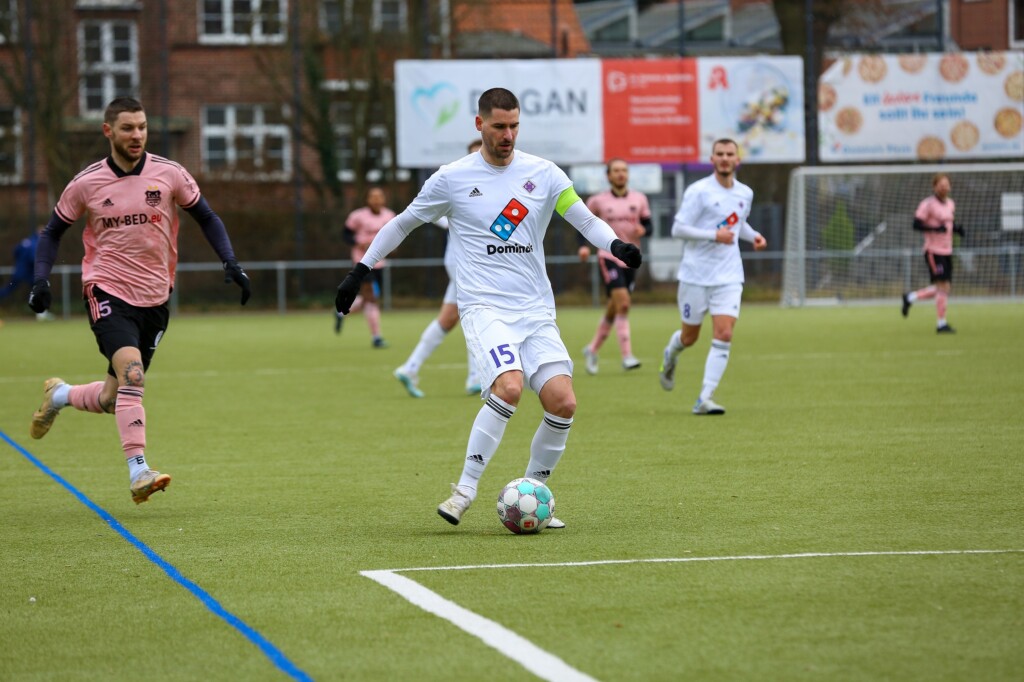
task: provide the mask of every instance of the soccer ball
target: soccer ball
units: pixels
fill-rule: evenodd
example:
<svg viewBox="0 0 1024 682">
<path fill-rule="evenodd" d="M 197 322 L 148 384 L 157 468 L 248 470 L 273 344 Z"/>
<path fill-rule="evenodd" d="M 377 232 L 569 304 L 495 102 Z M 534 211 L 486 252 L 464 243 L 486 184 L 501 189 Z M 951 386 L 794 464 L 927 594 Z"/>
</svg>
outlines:
<svg viewBox="0 0 1024 682">
<path fill-rule="evenodd" d="M 555 510 L 555 499 L 550 489 L 538 480 L 529 478 L 518 478 L 508 483 L 499 494 L 497 501 L 497 512 L 504 526 L 515 534 L 527 534 L 538 533 L 549 524 Z"/>
</svg>

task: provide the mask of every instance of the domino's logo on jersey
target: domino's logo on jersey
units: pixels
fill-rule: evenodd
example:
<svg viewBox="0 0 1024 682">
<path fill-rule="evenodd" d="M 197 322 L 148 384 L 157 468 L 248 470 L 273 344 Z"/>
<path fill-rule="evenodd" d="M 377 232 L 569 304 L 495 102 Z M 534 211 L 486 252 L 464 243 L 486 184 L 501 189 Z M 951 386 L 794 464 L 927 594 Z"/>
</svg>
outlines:
<svg viewBox="0 0 1024 682">
<path fill-rule="evenodd" d="M 716 225 L 716 229 L 727 228 L 731 228 L 737 224 L 739 220 L 739 216 L 734 212 L 733 213 Z"/>
<path fill-rule="evenodd" d="M 525 218 L 529 211 L 525 205 L 513 198 L 508 203 L 501 212 L 499 216 L 493 221 L 489 229 L 492 233 L 503 241 L 508 241 L 514 231 Z"/>
</svg>

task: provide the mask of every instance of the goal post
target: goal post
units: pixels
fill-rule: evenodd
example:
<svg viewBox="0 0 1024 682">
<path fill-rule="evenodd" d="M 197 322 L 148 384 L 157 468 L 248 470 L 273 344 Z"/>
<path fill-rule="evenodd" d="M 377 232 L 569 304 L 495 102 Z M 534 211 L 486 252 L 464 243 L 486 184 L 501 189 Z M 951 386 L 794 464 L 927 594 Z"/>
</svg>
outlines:
<svg viewBox="0 0 1024 682">
<path fill-rule="evenodd" d="M 1024 297 L 1024 271 L 1021 254 L 1024 243 L 1024 162 L 980 164 L 902 165 L 802 167 L 792 171 L 788 192 L 784 263 L 781 303 L 785 306 L 828 304 L 857 300 L 898 299 L 901 293 L 926 285 L 929 279 L 922 254 L 922 234 L 911 229 L 919 201 L 932 194 L 932 177 L 939 172 L 949 175 L 952 188 L 949 196 L 956 202 L 956 222 L 963 225 L 967 236 L 955 240 L 953 290 L 956 297 Z"/>
</svg>

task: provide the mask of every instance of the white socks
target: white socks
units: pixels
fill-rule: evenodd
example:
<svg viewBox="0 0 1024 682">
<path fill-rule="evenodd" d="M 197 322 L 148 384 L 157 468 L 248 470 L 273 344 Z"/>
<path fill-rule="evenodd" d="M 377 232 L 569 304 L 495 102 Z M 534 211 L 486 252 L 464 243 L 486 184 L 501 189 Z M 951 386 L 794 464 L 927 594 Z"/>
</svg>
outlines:
<svg viewBox="0 0 1024 682">
<path fill-rule="evenodd" d="M 58 409 L 61 409 L 69 404 L 69 394 L 71 386 L 65 383 L 58 386 L 54 391 L 51 398 L 53 406 Z"/>
<path fill-rule="evenodd" d="M 573 418 L 564 418 L 545 412 L 543 419 L 536 432 L 531 445 L 531 457 L 524 476 L 544 482 L 549 478 L 564 452 L 570 428 L 573 422 Z"/>
<path fill-rule="evenodd" d="M 508 422 L 517 409 L 496 396 L 490 395 L 476 417 L 469 438 L 463 472 L 457 485 L 460 491 L 471 499 L 475 499 L 479 480 L 501 441 Z"/>
<path fill-rule="evenodd" d="M 670 355 L 673 360 L 685 349 L 681 341 L 681 330 L 677 329 L 670 338 L 668 345 Z"/>
<path fill-rule="evenodd" d="M 731 343 L 713 339 L 709 351 L 706 362 L 700 400 L 710 399 L 721 380 L 727 366 L 730 353 Z"/>
<path fill-rule="evenodd" d="M 408 374 L 417 375 L 421 367 L 430 356 L 444 340 L 447 334 L 435 318 L 424 330 L 417 345 L 403 366 Z"/>
<path fill-rule="evenodd" d="M 137 476 L 149 468 L 144 455 L 138 455 L 127 458 L 127 462 L 129 469 L 130 481 L 134 482 Z"/>
</svg>

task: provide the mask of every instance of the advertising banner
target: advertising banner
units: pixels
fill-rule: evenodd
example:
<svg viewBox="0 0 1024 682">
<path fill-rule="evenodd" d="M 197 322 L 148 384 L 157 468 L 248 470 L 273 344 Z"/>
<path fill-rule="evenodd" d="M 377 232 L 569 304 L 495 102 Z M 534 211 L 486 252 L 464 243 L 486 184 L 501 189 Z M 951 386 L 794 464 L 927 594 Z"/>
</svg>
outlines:
<svg viewBox="0 0 1024 682">
<path fill-rule="evenodd" d="M 883 55 L 870 54 L 845 56 L 830 66 L 819 80 L 820 159 L 828 162 L 898 161 L 915 160 L 930 161 L 981 158 L 1019 158 L 1024 155 L 1024 52 L 963 53 Z"/>
<path fill-rule="evenodd" d="M 731 138 L 739 143 L 744 163 L 802 163 L 805 159 L 805 130 L 802 59 L 798 57 L 703 57 L 698 59 L 701 134 L 699 160 L 710 158 L 712 142 L 720 138 Z"/>
<path fill-rule="evenodd" d="M 737 140 L 745 163 L 800 163 L 805 159 L 802 75 L 802 60 L 797 57 L 699 58 L 668 59 L 442 60 L 401 60 L 396 63 L 397 159 L 400 167 L 433 168 L 462 156 L 469 141 L 478 136 L 474 123 L 478 98 L 487 88 L 502 86 L 516 94 L 521 104 L 521 127 L 517 147 L 563 165 L 601 163 L 615 156 L 632 163 L 683 164 L 709 160 L 712 141 L 722 136 Z"/>
<path fill-rule="evenodd" d="M 455 61 L 401 60 L 396 63 L 396 81 L 397 161 L 400 166 L 411 168 L 437 167 L 465 155 L 467 143 L 480 136 L 475 127 L 478 96 L 491 87 L 504 87 L 516 94 L 521 104 L 521 130 L 517 143 L 518 148 L 561 164 L 602 162 L 602 97 L 599 60 L 579 60 L 507 60 Z"/>
<path fill-rule="evenodd" d="M 602 61 L 604 109 L 603 114 L 605 156 L 641 162 L 678 163 L 694 159 L 699 152 L 699 132 L 696 60 L 688 59 L 668 60 L 611 59 Z"/>
</svg>

